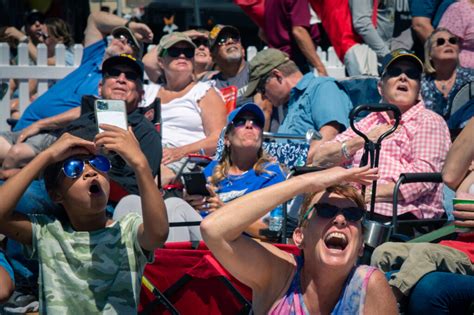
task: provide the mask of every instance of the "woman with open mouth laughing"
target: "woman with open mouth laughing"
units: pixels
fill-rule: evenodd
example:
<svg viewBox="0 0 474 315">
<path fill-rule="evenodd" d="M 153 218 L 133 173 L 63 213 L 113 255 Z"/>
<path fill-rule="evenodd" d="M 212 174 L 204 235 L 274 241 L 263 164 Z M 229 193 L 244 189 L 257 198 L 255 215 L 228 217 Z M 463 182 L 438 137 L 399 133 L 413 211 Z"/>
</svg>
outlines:
<svg viewBox="0 0 474 315">
<path fill-rule="evenodd" d="M 206 243 L 221 264 L 234 276 L 253 290 L 253 312 L 257 314 L 397 314 L 396 301 L 383 274 L 375 268 L 367 266 L 357 266 L 356 262 L 363 249 L 362 221 L 365 213 L 364 200 L 354 187 L 339 184 L 345 182 L 357 182 L 365 185 L 377 178 L 377 170 L 366 167 L 347 169 L 337 167 L 325 171 L 309 173 L 243 196 L 225 205 L 220 211 L 207 216 L 201 224 L 201 232 Z M 242 234 L 246 227 L 282 202 L 302 193 L 308 194 L 301 210 L 299 227 L 293 232 L 293 240 L 301 250 L 301 255 L 295 256 L 266 243 L 261 243 Z"/>
</svg>

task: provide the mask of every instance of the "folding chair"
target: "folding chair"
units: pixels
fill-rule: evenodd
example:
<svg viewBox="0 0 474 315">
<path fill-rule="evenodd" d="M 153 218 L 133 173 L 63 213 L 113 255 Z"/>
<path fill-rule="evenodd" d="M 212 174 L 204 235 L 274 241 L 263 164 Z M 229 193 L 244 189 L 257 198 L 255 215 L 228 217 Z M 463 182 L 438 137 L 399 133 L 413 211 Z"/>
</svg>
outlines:
<svg viewBox="0 0 474 315">
<path fill-rule="evenodd" d="M 145 270 L 139 309 L 139 314 L 247 314 L 251 311 L 251 290 L 229 274 L 217 261 L 203 242 L 194 244 L 190 242 L 178 242 L 176 243 L 167 243 L 164 248 L 155 250 L 155 262 L 146 266 Z M 300 254 L 299 249 L 291 245 L 276 245 L 281 249 L 296 255 Z"/>
</svg>

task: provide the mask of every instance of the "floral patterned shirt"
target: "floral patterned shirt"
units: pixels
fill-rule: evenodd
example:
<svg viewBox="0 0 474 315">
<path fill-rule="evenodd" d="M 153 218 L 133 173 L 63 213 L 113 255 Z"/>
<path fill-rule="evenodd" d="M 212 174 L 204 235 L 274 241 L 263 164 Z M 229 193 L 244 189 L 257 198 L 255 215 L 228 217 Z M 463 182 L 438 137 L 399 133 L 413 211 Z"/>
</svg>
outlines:
<svg viewBox="0 0 474 315">
<path fill-rule="evenodd" d="M 444 117 L 445 119 L 449 117 L 451 104 L 454 98 L 457 93 L 466 83 L 474 81 L 474 69 L 468 68 L 458 67 L 457 70 L 455 82 L 449 93 L 447 98 L 444 97 L 442 93 L 438 89 L 435 84 L 435 79 L 433 75 L 425 75 L 421 81 L 421 94 L 425 104 L 426 108 L 430 109 L 434 111 Z"/>
</svg>

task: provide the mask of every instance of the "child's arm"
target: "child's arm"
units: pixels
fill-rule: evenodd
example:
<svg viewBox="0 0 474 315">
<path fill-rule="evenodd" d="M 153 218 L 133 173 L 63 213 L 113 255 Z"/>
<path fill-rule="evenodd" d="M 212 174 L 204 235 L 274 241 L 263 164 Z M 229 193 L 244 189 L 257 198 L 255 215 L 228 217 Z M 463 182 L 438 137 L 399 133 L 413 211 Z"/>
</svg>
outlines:
<svg viewBox="0 0 474 315">
<path fill-rule="evenodd" d="M 56 142 L 46 150 L 42 152 L 29 163 L 18 173 L 6 181 L 0 188 L 0 232 L 15 240 L 19 241 L 20 243 L 30 245 L 32 242 L 32 226 L 27 216 L 13 211 L 16 205 L 23 194 L 31 183 L 48 164 L 63 160 L 72 155 L 79 154 L 89 154 L 95 150 L 94 144 L 90 141 L 86 141 L 68 134 L 65 134 Z"/>
<path fill-rule="evenodd" d="M 103 146 L 105 149 L 117 152 L 135 172 L 142 204 L 143 223 L 139 228 L 137 237 L 141 247 L 147 251 L 151 251 L 160 246 L 166 241 L 168 234 L 168 222 L 166 210 L 162 196 L 155 182 L 147 160 L 140 148 L 139 144 L 133 133 L 131 127 L 126 131 L 118 127 L 105 124 L 99 125 L 105 131 L 97 135 L 95 139 L 97 146 Z"/>
</svg>

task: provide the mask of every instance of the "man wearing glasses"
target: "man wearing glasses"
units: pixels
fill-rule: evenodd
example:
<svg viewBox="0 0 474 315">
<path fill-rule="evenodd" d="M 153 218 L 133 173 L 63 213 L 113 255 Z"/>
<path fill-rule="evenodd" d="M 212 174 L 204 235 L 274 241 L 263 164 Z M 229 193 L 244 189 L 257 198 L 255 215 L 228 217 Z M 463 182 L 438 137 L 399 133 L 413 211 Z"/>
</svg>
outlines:
<svg viewBox="0 0 474 315">
<path fill-rule="evenodd" d="M 379 177 L 376 194 L 375 214 L 377 219 L 385 222 L 391 220 L 392 214 L 392 202 L 394 186 L 401 173 L 441 172 L 442 167 L 450 145 L 450 135 L 446 124 L 442 117 L 426 108 L 419 95 L 420 87 L 420 81 L 423 70 L 423 64 L 413 53 L 402 49 L 391 52 L 383 60 L 383 71 L 378 87 L 383 103 L 389 103 L 398 107 L 402 113 L 400 125 L 392 135 L 382 141 L 382 145 L 379 164 Z M 433 183 L 409 183 L 401 186 L 399 196 L 398 214 L 401 219 L 438 218 L 443 214 L 442 195 L 442 185 Z M 362 157 L 364 142 L 362 138 L 356 135 L 352 129 L 348 129 L 330 142 L 321 145 L 317 148 L 312 164 L 325 167 L 340 165 L 353 166 L 359 166 Z M 389 112 L 373 112 L 356 124 L 357 129 L 366 134 L 370 140 L 375 141 L 385 132 L 390 129 L 393 123 L 393 114 Z M 366 201 L 369 201 L 371 195 L 369 191 L 366 195 Z"/>
<path fill-rule="evenodd" d="M 132 55 L 141 59 L 142 50 L 139 40 L 149 42 L 153 39 L 153 34 L 147 25 L 140 23 L 130 22 L 117 16 L 104 12 L 97 12 L 90 14 L 85 32 L 84 51 L 80 66 L 63 79 L 59 81 L 27 107 L 12 132 L 0 133 L 0 162 L 5 170 L 21 167 L 33 158 L 39 151 L 39 147 L 44 146 L 45 137 L 42 131 L 55 129 L 57 123 L 64 119 L 73 119 L 79 116 L 82 95 L 97 95 L 98 91 L 97 87 L 102 76 L 101 66 L 103 61 L 109 58 L 123 53 Z M 113 38 L 107 46 L 107 34 L 112 34 Z M 12 148 L 15 143 L 14 152 L 9 152 Z M 62 113 L 64 116 L 54 116 Z M 56 119 L 51 119 L 53 115 Z"/>
<path fill-rule="evenodd" d="M 282 107 L 286 114 L 278 129 L 278 133 L 303 135 L 310 129 L 318 130 L 322 137 L 322 141 L 327 141 L 332 139 L 340 132 L 346 129 L 349 124 L 348 117 L 352 104 L 347 94 L 336 84 L 335 79 L 328 77 L 317 77 L 311 72 L 303 75 L 295 63 L 291 60 L 287 54 L 276 49 L 271 48 L 260 51 L 250 62 L 250 75 L 248 87 L 245 96 L 250 96 L 256 93 L 260 93 L 264 99 L 268 99 L 274 107 Z M 308 161 L 312 160 L 315 146 L 320 141 L 313 141 L 308 156 Z"/>
<path fill-rule="evenodd" d="M 210 47 L 212 58 L 220 71 L 209 78 L 216 81 L 216 88 L 221 89 L 230 86 L 236 86 L 238 90 L 237 95 L 237 106 L 240 106 L 254 99 L 243 96 L 247 88 L 249 72 L 249 68 L 245 58 L 245 52 L 241 42 L 241 37 L 238 29 L 229 25 L 222 25 L 218 24 L 209 32 Z"/>
</svg>

